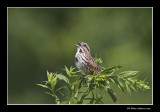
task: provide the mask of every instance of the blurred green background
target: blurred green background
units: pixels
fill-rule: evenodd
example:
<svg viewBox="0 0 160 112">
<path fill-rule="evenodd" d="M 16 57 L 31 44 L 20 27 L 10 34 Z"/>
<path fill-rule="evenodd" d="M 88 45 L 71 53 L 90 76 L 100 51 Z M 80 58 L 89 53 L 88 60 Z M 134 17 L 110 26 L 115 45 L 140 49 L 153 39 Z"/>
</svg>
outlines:
<svg viewBox="0 0 160 112">
<path fill-rule="evenodd" d="M 47 70 L 51 72 L 65 73 L 62 69 L 65 65 L 68 67 L 75 66 L 74 58 L 76 51 L 74 44 L 77 44 L 77 40 L 87 42 L 90 47 L 93 58 L 96 56 L 102 58 L 104 67 L 109 67 L 121 64 L 123 66 L 121 71 L 128 70 L 135 70 L 143 72 L 139 79 L 143 79 L 147 77 L 147 80 L 151 89 L 146 91 L 140 90 L 137 92 L 133 92 L 131 96 L 128 94 L 125 95 L 119 88 L 113 85 L 113 89 L 116 93 L 119 99 L 119 104 L 152 104 L 152 8 L 8 8 L 8 104 L 49 104 L 53 103 L 52 97 L 44 93 L 47 90 L 35 84 L 48 79 L 46 75 Z M 103 92 L 100 94 L 106 94 L 106 97 L 102 100 L 107 104 L 112 104 L 113 102 L 107 93 Z"/>
</svg>

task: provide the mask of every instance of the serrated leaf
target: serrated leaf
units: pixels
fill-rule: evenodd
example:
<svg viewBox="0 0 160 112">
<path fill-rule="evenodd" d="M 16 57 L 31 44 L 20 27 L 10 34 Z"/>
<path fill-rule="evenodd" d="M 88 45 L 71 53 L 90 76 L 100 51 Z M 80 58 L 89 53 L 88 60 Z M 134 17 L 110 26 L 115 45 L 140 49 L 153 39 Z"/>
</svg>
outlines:
<svg viewBox="0 0 160 112">
<path fill-rule="evenodd" d="M 74 86 L 80 82 L 80 80 L 78 80 L 74 82 L 73 81 L 72 86 Z"/>
<path fill-rule="evenodd" d="M 118 80 L 117 79 L 113 79 L 119 88 L 120 89 L 125 93 L 125 89 L 123 84 Z"/>
<path fill-rule="evenodd" d="M 50 82 L 52 77 L 51 76 L 49 72 L 47 70 L 47 75 L 49 83 Z"/>
<path fill-rule="evenodd" d="M 111 82 L 116 83 L 112 78 L 109 78 Z"/>
<path fill-rule="evenodd" d="M 37 84 L 37 85 L 42 87 L 45 88 L 46 88 L 51 90 L 51 88 L 45 85 L 41 84 Z"/>
<path fill-rule="evenodd" d="M 101 72 L 103 74 L 109 74 L 118 70 L 123 66 L 117 65 L 119 66 L 116 66 L 110 67 L 106 69 Z"/>
<path fill-rule="evenodd" d="M 95 62 L 100 64 L 103 63 L 101 58 L 95 58 L 97 57 L 94 58 Z"/>
<path fill-rule="evenodd" d="M 58 88 L 55 92 L 55 93 L 61 89 L 65 88 L 66 90 L 66 87 L 62 87 Z"/>
<path fill-rule="evenodd" d="M 141 74 L 138 74 L 132 78 L 134 80 L 138 78 Z"/>
<path fill-rule="evenodd" d="M 70 73 L 72 73 L 75 68 L 76 67 L 72 67 L 71 65 L 70 69 Z"/>
<path fill-rule="evenodd" d="M 130 86 L 133 90 L 137 92 L 137 90 L 132 86 L 134 85 L 130 85 Z"/>
<path fill-rule="evenodd" d="M 55 98 L 56 103 L 59 104 L 60 102 L 59 98 L 57 98 L 59 97 L 51 93 L 47 92 L 44 93 L 51 95 L 54 99 Z"/>
<path fill-rule="evenodd" d="M 66 82 L 68 85 L 69 83 L 69 79 L 65 76 L 61 74 L 57 74 L 56 77 L 57 78 L 60 80 L 62 80 Z"/>
<path fill-rule="evenodd" d="M 71 93 L 72 91 L 70 85 L 63 87 Z"/>
<path fill-rule="evenodd" d="M 119 83 L 117 79 L 115 78 L 113 78 L 114 82 L 118 85 L 119 85 Z"/>
<path fill-rule="evenodd" d="M 88 89 L 85 93 L 84 91 L 84 94 L 81 96 L 80 101 L 81 102 L 83 102 L 83 99 L 88 95 L 90 91 Z"/>
<path fill-rule="evenodd" d="M 48 92 L 44 92 L 47 94 L 52 95 L 50 96 L 54 97 L 56 96 Z"/>
<path fill-rule="evenodd" d="M 135 75 L 140 72 L 138 71 L 125 71 L 120 73 L 119 72 L 118 76 L 125 77 L 127 77 Z"/>
<path fill-rule="evenodd" d="M 71 73 L 73 69 L 74 69 L 71 65 L 70 70 Z"/>
<path fill-rule="evenodd" d="M 56 78 L 52 80 L 51 84 L 52 90 L 53 90 L 55 86 L 57 83 L 57 82 Z"/>
<path fill-rule="evenodd" d="M 43 81 L 40 83 L 43 83 L 44 82 L 46 86 L 49 82 L 50 81 Z"/>
<path fill-rule="evenodd" d="M 71 75 L 69 70 L 65 65 L 65 70 L 68 76 L 71 77 Z"/>
<path fill-rule="evenodd" d="M 61 91 L 58 91 L 63 97 L 64 95 Z"/>
<path fill-rule="evenodd" d="M 128 84 L 128 81 L 125 81 L 127 91 L 128 91 L 130 95 L 131 93 L 131 92 L 130 88 Z"/>
<path fill-rule="evenodd" d="M 70 103 L 71 104 L 77 104 L 77 100 L 72 97 L 71 96 Z"/>
<path fill-rule="evenodd" d="M 123 82 L 122 84 L 119 80 L 119 85 L 121 90 L 125 93 L 125 88 L 123 84 Z"/>
</svg>

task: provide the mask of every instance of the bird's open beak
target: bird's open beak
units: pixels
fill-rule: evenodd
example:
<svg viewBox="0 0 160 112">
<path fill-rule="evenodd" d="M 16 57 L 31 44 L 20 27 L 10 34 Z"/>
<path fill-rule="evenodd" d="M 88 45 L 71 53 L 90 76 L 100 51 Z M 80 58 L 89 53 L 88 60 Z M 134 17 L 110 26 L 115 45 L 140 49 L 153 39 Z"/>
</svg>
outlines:
<svg viewBox="0 0 160 112">
<path fill-rule="evenodd" d="M 78 45 L 81 45 L 81 42 L 80 41 L 76 41 L 80 44 Z"/>
<path fill-rule="evenodd" d="M 81 46 L 81 42 L 79 41 L 77 41 L 79 45 L 74 45 L 77 47 Z"/>
<path fill-rule="evenodd" d="M 77 41 L 79 44 L 80 47 L 82 42 L 78 41 Z"/>
</svg>

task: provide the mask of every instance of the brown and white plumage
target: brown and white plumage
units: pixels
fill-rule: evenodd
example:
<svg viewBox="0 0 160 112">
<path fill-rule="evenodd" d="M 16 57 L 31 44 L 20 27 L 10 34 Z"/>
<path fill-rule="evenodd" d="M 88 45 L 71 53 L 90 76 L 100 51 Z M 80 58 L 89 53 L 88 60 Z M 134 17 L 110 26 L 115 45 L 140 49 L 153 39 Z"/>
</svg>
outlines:
<svg viewBox="0 0 160 112">
<path fill-rule="evenodd" d="M 77 52 L 75 56 L 75 63 L 77 67 L 81 72 L 82 74 L 87 75 L 91 75 L 95 72 L 96 73 L 100 72 L 101 70 L 97 64 L 92 57 L 90 53 L 90 49 L 88 45 L 86 43 L 82 42 L 79 42 L 78 40 L 79 45 L 75 45 L 77 46 Z"/>
<path fill-rule="evenodd" d="M 95 72 L 96 74 L 100 72 L 101 70 L 97 64 L 94 60 L 91 55 L 89 46 L 85 43 L 83 42 L 79 42 L 78 40 L 79 45 L 76 45 L 77 49 L 77 51 L 75 57 L 75 63 L 77 67 L 79 70 L 84 75 L 91 75 Z M 112 98 L 114 102 L 117 102 L 118 101 L 117 97 L 116 97 L 114 92 L 109 89 L 108 88 L 108 92 L 111 97 Z"/>
</svg>

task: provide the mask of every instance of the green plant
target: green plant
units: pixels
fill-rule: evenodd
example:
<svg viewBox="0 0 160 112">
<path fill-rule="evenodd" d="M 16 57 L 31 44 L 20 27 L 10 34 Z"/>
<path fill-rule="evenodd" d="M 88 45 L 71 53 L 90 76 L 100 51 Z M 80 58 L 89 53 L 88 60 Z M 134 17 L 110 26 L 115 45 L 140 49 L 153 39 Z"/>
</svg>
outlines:
<svg viewBox="0 0 160 112">
<path fill-rule="evenodd" d="M 115 100 L 112 96 L 111 94 L 115 94 L 110 85 L 110 83 L 113 83 L 117 85 L 119 89 L 123 91 L 124 93 L 129 92 L 127 93 L 131 94 L 132 90 L 137 91 L 138 89 L 139 88 L 145 90 L 150 88 L 144 80 L 143 81 L 137 78 L 142 74 L 138 71 L 126 71 L 116 74 L 118 75 L 114 74 L 123 66 L 117 65 L 119 66 L 116 66 L 108 68 L 105 69 L 104 67 L 100 66 L 100 67 L 102 70 L 103 71 L 98 74 L 94 74 L 88 77 L 78 75 L 79 71 L 75 71 L 75 67 L 74 69 L 72 66 L 68 69 L 65 65 L 65 69 L 64 69 L 67 75 L 67 76 L 61 74 L 48 72 L 47 70 L 47 73 L 48 81 L 43 81 L 41 82 L 46 84 L 36 84 L 47 89 L 49 89 L 50 92 L 45 92 L 48 94 L 52 96 L 56 104 L 81 104 L 85 101 L 88 101 L 88 104 L 101 104 L 103 103 L 102 100 L 104 96 L 100 95 L 101 94 L 96 94 L 94 90 L 99 89 L 102 91 L 104 90 L 108 92 L 108 93 L 114 101 Z M 57 87 L 55 86 L 59 83 L 57 82 L 63 83 L 59 80 L 61 80 L 65 82 L 65 85 L 63 86 Z M 95 58 L 95 61 L 100 64 L 102 63 L 102 60 L 99 58 Z M 88 93 L 92 93 L 92 97 L 91 98 L 87 98 L 87 96 L 90 94 Z M 87 89 L 81 92 L 79 90 L 82 88 L 86 88 Z M 65 98 L 62 99 L 57 95 L 60 94 Z M 65 92 L 60 91 L 63 89 L 67 89 L 66 90 Z M 81 95 L 78 94 L 82 93 L 81 94 Z"/>
</svg>

